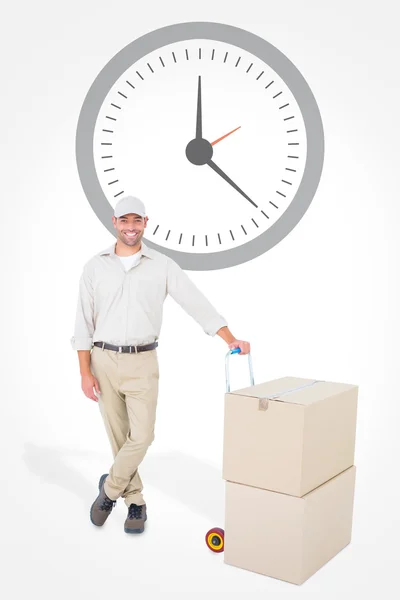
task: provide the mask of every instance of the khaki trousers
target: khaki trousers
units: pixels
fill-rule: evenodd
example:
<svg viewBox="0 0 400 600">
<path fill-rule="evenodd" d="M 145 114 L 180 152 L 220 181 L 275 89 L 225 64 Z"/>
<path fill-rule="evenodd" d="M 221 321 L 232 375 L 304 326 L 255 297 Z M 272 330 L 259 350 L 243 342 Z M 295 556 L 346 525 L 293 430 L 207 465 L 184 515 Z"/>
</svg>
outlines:
<svg viewBox="0 0 400 600">
<path fill-rule="evenodd" d="M 104 484 L 104 490 L 108 497 L 114 500 L 122 496 L 128 508 L 131 503 L 140 505 L 145 503 L 142 493 L 143 487 L 138 468 L 155 436 L 154 432 L 159 382 L 159 370 L 157 349 L 135 353 L 121 353 L 93 346 L 91 353 L 91 371 L 99 382 L 100 392 L 98 403 L 112 450 L 114 460 Z"/>
</svg>

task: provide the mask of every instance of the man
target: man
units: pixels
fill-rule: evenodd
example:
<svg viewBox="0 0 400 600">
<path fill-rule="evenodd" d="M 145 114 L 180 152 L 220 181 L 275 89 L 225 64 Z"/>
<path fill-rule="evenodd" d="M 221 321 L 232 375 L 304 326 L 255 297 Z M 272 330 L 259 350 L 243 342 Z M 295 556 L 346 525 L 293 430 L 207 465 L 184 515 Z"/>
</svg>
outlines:
<svg viewBox="0 0 400 600">
<path fill-rule="evenodd" d="M 144 204 L 137 198 L 128 195 L 117 202 L 112 219 L 117 235 L 117 242 L 93 257 L 84 265 L 79 284 L 79 292 L 74 335 L 71 339 L 72 347 L 78 351 L 82 390 L 87 397 L 98 402 L 112 449 L 114 460 L 109 472 L 99 477 L 99 493 L 90 510 L 92 524 L 102 526 L 111 512 L 118 498 L 123 497 L 128 509 L 124 530 L 128 533 L 140 533 L 144 531 L 144 523 L 147 518 L 146 506 L 142 493 L 143 487 L 138 468 L 153 440 L 158 392 L 159 374 L 157 347 L 161 327 L 163 303 L 168 293 L 191 316 L 195 319 L 207 334 L 213 336 L 217 333 L 232 349 L 239 347 L 242 355 L 250 352 L 250 343 L 236 339 L 229 330 L 226 322 L 174 260 L 163 254 L 148 247 L 142 240 L 148 221 Z"/>
</svg>

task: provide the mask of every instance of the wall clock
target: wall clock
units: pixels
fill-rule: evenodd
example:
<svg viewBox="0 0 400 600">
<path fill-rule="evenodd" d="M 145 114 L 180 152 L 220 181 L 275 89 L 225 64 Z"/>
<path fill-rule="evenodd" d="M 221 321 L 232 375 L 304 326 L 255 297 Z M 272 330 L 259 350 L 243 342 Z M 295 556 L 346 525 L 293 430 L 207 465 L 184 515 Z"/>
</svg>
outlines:
<svg viewBox="0 0 400 600">
<path fill-rule="evenodd" d="M 190 270 L 211 270 L 234 266 L 260 256 L 281 241 L 298 223 L 310 205 L 319 184 L 324 159 L 324 135 L 320 113 L 315 99 L 305 79 L 291 61 L 273 45 L 253 33 L 229 25 L 207 22 L 190 22 L 163 27 L 138 38 L 118 52 L 99 73 L 88 91 L 79 116 L 76 138 L 76 156 L 79 175 L 86 196 L 98 218 L 115 237 L 115 230 L 111 219 L 116 202 L 124 195 L 137 195 L 145 204 L 149 218 L 144 238 L 147 245 L 173 258 L 182 268 Z"/>
</svg>

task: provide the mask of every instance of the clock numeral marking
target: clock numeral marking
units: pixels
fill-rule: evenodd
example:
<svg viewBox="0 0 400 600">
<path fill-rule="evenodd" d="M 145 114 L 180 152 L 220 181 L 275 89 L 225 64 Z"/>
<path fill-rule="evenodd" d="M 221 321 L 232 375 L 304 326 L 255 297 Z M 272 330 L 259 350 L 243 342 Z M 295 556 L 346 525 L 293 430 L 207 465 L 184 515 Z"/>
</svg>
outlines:
<svg viewBox="0 0 400 600">
<path fill-rule="evenodd" d="M 159 225 L 157 225 L 157 226 L 153 232 L 153 236 L 155 234 L 159 227 Z"/>
<path fill-rule="evenodd" d="M 201 59 L 201 48 L 199 48 L 199 59 Z"/>
<path fill-rule="evenodd" d="M 263 215 L 264 213 L 264 215 L 268 220 L 269 218 L 269 217 L 262 209 L 261 211 Z"/>
<path fill-rule="evenodd" d="M 241 59 L 241 58 L 240 56 L 235 65 L 235 67 L 237 67 Z"/>
<path fill-rule="evenodd" d="M 113 181 L 108 183 L 108 185 L 111 185 L 119 181 L 120 180 L 115 180 Z"/>
<path fill-rule="evenodd" d="M 297 172 L 295 169 L 287 168 L 284 169 L 292 172 Z"/>
<path fill-rule="evenodd" d="M 113 131 L 112 130 L 104 129 L 101 131 L 106 132 L 113 133 Z"/>
<path fill-rule="evenodd" d="M 292 129 L 294 130 L 288 130 L 287 133 L 297 132 L 299 130 L 296 129 Z"/>
<path fill-rule="evenodd" d="M 118 194 L 114 195 L 114 199 L 115 198 L 124 193 L 124 191 L 119 192 Z"/>
<path fill-rule="evenodd" d="M 126 99 L 127 99 L 127 96 L 121 92 L 119 90 L 118 93 L 119 94 Z"/>
<path fill-rule="evenodd" d="M 189 60 L 188 50 L 186 49 L 185 48 L 186 56 L 187 60 Z"/>
<path fill-rule="evenodd" d="M 108 142 L 106 143 L 101 143 L 101 145 L 112 145 L 112 142 Z"/>
<path fill-rule="evenodd" d="M 131 88 L 136 89 L 135 87 L 130 81 L 126 80 L 126 82 Z"/>
<path fill-rule="evenodd" d="M 285 180 L 280 180 L 283 182 L 289 185 L 292 185 L 292 183 Z"/>
<path fill-rule="evenodd" d="M 136 73 L 143 81 L 144 79 L 141 74 L 137 71 L 136 72 Z"/>
<path fill-rule="evenodd" d="M 172 53 L 174 60 L 175 64 L 177 61 L 175 55 L 175 54 L 173 51 Z"/>
<path fill-rule="evenodd" d="M 218 235 L 219 242 L 221 245 L 221 240 L 219 232 L 217 235 Z"/>
<path fill-rule="evenodd" d="M 274 99 L 283 93 L 282 92 L 281 90 L 280 92 L 273 96 Z"/>
<path fill-rule="evenodd" d="M 279 109 L 285 108 L 285 107 L 289 106 L 289 103 L 286 103 L 286 104 L 279 107 Z"/>
<path fill-rule="evenodd" d="M 242 228 L 245 234 L 247 235 L 247 233 L 243 225 L 241 225 Z"/>
<path fill-rule="evenodd" d="M 107 172 L 115 170 L 115 168 L 107 168 L 109 169 L 105 169 L 104 172 Z"/>
<path fill-rule="evenodd" d="M 278 206 L 276 205 L 271 201 L 268 202 L 275 207 L 277 210 L 278 208 Z"/>
<path fill-rule="evenodd" d="M 264 71 L 262 71 L 259 75 L 256 80 L 260 79 L 260 78 L 264 73 Z"/>
<path fill-rule="evenodd" d="M 165 239 L 166 240 L 168 240 L 168 238 L 170 234 L 170 231 L 172 230 L 169 230 L 167 235 Z"/>
<path fill-rule="evenodd" d="M 214 60 L 215 50 L 216 49 L 213 49 L 212 54 L 212 58 L 210 59 Z"/>
<path fill-rule="evenodd" d="M 206 246 L 208 246 L 208 242 L 207 235 L 205 235 Z"/>
<path fill-rule="evenodd" d="M 147 65 L 151 71 L 153 74 L 154 72 L 154 71 L 149 63 L 147 63 Z"/>
<path fill-rule="evenodd" d="M 159 59 L 161 62 L 163 67 L 165 67 L 165 65 L 161 57 L 159 57 Z"/>
<path fill-rule="evenodd" d="M 253 63 L 251 63 L 246 72 L 247 73 L 248 73 L 253 65 Z"/>
<path fill-rule="evenodd" d="M 228 52 L 226 52 L 224 60 L 224 64 L 226 61 L 228 56 Z"/>
<path fill-rule="evenodd" d="M 299 145 L 299 143 L 288 143 L 288 145 Z"/>
<path fill-rule="evenodd" d="M 275 192 L 281 195 L 281 196 L 286 197 L 286 195 L 278 191 Z"/>
<path fill-rule="evenodd" d="M 294 118 L 294 116 L 289 116 L 291 117 L 284 118 L 284 121 L 286 121 Z"/>
<path fill-rule="evenodd" d="M 115 121 L 118 119 L 115 118 L 110 116 L 106 116 L 107 119 Z"/>
<path fill-rule="evenodd" d="M 121 109 L 121 107 L 113 103 L 111 103 L 111 107 L 112 106 L 118 109 Z"/>
<path fill-rule="evenodd" d="M 113 158 L 113 156 L 111 155 L 106 155 L 108 156 L 103 156 L 100 158 L 104 159 Z"/>
<path fill-rule="evenodd" d="M 252 220 L 257 227 L 258 228 L 259 227 L 257 223 L 255 221 L 253 217 Z"/>
<path fill-rule="evenodd" d="M 288 155 L 288 158 L 296 159 L 300 158 L 298 156 Z"/>
<path fill-rule="evenodd" d="M 234 241 L 235 239 L 231 230 L 229 230 L 232 238 Z"/>
<path fill-rule="evenodd" d="M 195 239 L 195 235 L 193 235 L 192 242 L 192 246 L 194 246 Z"/>
<path fill-rule="evenodd" d="M 266 89 L 271 86 L 274 82 L 275 81 L 271 81 L 266 87 L 265 85 L 265 89 Z"/>
<path fill-rule="evenodd" d="M 179 244 L 181 244 L 182 236 L 183 235 L 181 232 L 179 240 Z"/>
</svg>

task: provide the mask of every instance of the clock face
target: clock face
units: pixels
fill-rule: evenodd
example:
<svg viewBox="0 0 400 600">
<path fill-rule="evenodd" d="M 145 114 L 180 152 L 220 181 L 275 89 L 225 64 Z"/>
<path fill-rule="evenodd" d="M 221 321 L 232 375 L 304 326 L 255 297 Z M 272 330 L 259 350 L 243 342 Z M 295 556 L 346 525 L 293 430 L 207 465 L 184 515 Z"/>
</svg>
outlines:
<svg viewBox="0 0 400 600">
<path fill-rule="evenodd" d="M 267 251 L 287 235 L 307 210 L 317 188 L 322 168 L 324 148 L 322 123 L 314 97 L 304 79 L 289 60 L 269 43 L 250 33 L 230 26 L 208 23 L 187 23 L 163 28 L 139 38 L 116 55 L 97 77 L 83 105 L 77 130 L 77 161 L 82 184 L 89 201 L 104 225 L 115 235 L 111 218 L 116 201 L 125 195 L 138 196 L 144 202 L 149 218 L 144 237 L 145 243 L 175 259 L 182 268 L 200 270 L 223 268 L 244 262 Z"/>
</svg>

